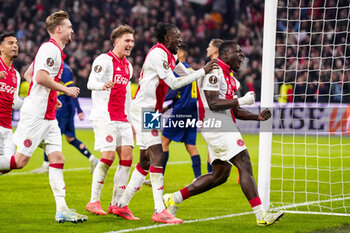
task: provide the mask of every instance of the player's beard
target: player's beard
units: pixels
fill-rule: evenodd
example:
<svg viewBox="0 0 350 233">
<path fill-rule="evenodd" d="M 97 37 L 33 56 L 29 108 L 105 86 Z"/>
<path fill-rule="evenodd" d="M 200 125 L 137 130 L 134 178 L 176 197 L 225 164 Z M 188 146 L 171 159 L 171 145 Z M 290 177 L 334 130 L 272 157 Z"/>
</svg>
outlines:
<svg viewBox="0 0 350 233">
<path fill-rule="evenodd" d="M 173 48 L 175 49 L 169 49 L 172 54 L 176 55 L 178 51 L 177 48 Z"/>
<path fill-rule="evenodd" d="M 71 43 L 72 41 L 72 39 L 70 35 L 67 40 L 67 43 Z"/>
</svg>

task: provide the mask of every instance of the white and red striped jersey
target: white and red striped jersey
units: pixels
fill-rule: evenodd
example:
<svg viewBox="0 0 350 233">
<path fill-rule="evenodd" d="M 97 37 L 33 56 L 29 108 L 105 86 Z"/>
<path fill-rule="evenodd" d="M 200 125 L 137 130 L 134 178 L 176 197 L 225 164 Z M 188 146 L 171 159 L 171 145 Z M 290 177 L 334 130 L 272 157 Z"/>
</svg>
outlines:
<svg viewBox="0 0 350 233">
<path fill-rule="evenodd" d="M 17 70 L 14 69 L 13 64 L 10 68 L 5 64 L 1 58 L 0 59 L 0 71 L 3 71 L 8 72 L 7 73 L 5 77 L 6 78 L 0 79 L 0 126 L 4 127 L 5 128 L 12 129 L 12 123 L 11 121 L 12 117 L 12 113 L 14 101 L 16 99 L 18 99 L 18 93 L 21 80 L 20 76 Z"/>
<path fill-rule="evenodd" d="M 101 54 L 94 60 L 88 83 L 88 89 L 92 90 L 92 100 L 93 104 L 90 117 L 90 120 L 106 120 L 128 122 L 128 118 L 131 99 L 130 80 L 132 76 L 133 70 L 132 66 L 125 57 L 122 60 L 115 55 L 111 50 L 106 54 Z M 109 90 L 103 90 L 103 85 L 108 81 L 116 82 L 114 86 Z"/>
<path fill-rule="evenodd" d="M 169 76 L 174 76 L 173 71 L 176 65 L 176 58 L 162 43 L 158 43 L 154 46 L 153 46 L 147 55 L 143 65 L 142 70 L 139 77 L 139 88 L 132 103 L 132 104 L 142 108 L 153 109 L 156 111 L 158 110 L 162 113 L 162 108 L 165 97 L 168 90 L 168 85 L 162 80 Z"/>
<path fill-rule="evenodd" d="M 26 97 L 23 105 L 21 111 L 31 115 L 49 120 L 53 120 L 56 119 L 56 111 L 55 106 L 57 102 L 57 92 L 37 83 L 36 80 L 36 76 L 39 70 L 43 70 L 48 72 L 50 77 L 55 81 L 58 82 L 60 81 L 63 70 L 63 60 L 65 57 L 65 55 L 58 45 L 56 41 L 51 39 L 47 42 L 42 44 L 39 49 L 35 57 L 33 64 L 33 78 L 29 90 L 28 97 Z"/>
<path fill-rule="evenodd" d="M 220 59 L 218 59 L 218 64 L 220 68 L 218 69 L 214 69 L 209 73 L 205 77 L 199 81 L 199 88 L 201 97 L 205 111 L 210 111 L 210 116 L 215 118 L 215 115 L 218 115 L 217 119 L 226 119 L 221 117 L 224 115 L 228 115 L 226 116 L 230 118 L 235 122 L 235 118 L 232 109 L 228 109 L 224 111 L 214 111 L 216 112 L 210 110 L 203 90 L 214 91 L 219 91 L 219 99 L 233 99 L 235 94 L 239 88 L 240 84 L 238 80 L 234 77 L 230 71 L 230 67 Z"/>
</svg>

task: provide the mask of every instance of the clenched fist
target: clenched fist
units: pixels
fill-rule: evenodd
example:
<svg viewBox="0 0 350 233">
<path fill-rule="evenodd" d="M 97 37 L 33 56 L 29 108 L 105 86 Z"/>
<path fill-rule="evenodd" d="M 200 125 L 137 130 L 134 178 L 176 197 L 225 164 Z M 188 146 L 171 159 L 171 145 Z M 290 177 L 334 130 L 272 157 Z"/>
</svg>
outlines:
<svg viewBox="0 0 350 233">
<path fill-rule="evenodd" d="M 265 109 L 259 114 L 258 119 L 260 121 L 264 121 L 269 119 L 269 117 L 270 119 L 272 115 L 270 111 L 271 110 Z"/>
</svg>

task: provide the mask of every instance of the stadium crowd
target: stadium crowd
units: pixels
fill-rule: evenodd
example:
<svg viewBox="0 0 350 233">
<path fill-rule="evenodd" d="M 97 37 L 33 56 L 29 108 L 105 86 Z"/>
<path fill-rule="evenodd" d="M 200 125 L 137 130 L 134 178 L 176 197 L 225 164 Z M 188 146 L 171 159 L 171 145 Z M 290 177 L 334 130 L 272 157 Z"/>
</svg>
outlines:
<svg viewBox="0 0 350 233">
<path fill-rule="evenodd" d="M 181 31 L 183 42 L 189 45 L 190 53 L 187 62 L 195 69 L 204 65 L 207 59 L 205 55 L 208 44 L 212 38 L 231 39 L 238 41 L 247 59 L 239 74 L 238 78 L 243 85 L 242 95 L 249 91 L 255 91 L 258 102 L 260 95 L 262 60 L 263 21 L 264 3 L 258 0 L 246 1 L 214 0 L 204 5 L 196 4 L 186 0 L 171 0 L 167 1 L 153 0 L 75 0 L 71 1 L 63 0 L 3 0 L 1 5 L 0 20 L 0 31 L 11 30 L 15 31 L 20 44 L 20 53 L 14 65 L 22 74 L 31 63 L 41 43 L 47 40 L 48 36 L 44 28 L 45 17 L 57 9 L 64 9 L 71 15 L 71 19 L 75 32 L 73 40 L 65 51 L 68 57 L 65 61 L 69 64 L 73 72 L 76 84 L 81 90 L 80 97 L 90 97 L 90 91 L 86 88 L 92 62 L 98 54 L 109 51 L 112 47 L 109 37 L 112 30 L 121 24 L 128 24 L 135 29 L 135 47 L 129 60 L 133 65 L 134 69 L 133 82 L 137 82 L 141 67 L 147 52 L 156 42 L 154 31 L 154 26 L 159 22 L 168 22 L 176 24 Z M 290 0 L 288 5 L 293 8 L 288 10 L 280 9 L 277 31 L 276 64 L 276 81 L 275 93 L 276 101 L 285 102 L 325 102 L 350 103 L 350 61 L 349 57 L 350 49 L 346 50 L 350 39 L 347 35 L 349 28 L 348 20 L 336 21 L 335 19 L 345 18 L 349 13 L 349 7 L 342 8 L 337 12 L 334 7 L 327 10 L 319 8 L 313 11 L 306 8 L 312 4 L 317 7 L 323 6 L 326 1 L 327 6 L 334 6 L 335 1 L 315 0 L 306 0 L 302 1 Z M 308 20 L 300 24 L 294 19 L 315 19 L 314 23 Z M 346 6 L 348 0 L 339 0 L 338 7 Z M 283 6 L 286 1 L 280 1 L 279 6 Z"/>
</svg>

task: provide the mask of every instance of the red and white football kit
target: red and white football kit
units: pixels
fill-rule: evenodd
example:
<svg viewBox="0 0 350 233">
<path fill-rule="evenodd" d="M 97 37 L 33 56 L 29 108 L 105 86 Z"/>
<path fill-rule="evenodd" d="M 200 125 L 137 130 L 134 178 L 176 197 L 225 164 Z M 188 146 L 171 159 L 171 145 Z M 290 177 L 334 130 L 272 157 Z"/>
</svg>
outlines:
<svg viewBox="0 0 350 233">
<path fill-rule="evenodd" d="M 57 92 L 37 83 L 35 78 L 39 70 L 43 70 L 48 72 L 50 77 L 59 83 L 63 70 L 63 61 L 65 55 L 55 40 L 50 39 L 50 41 L 42 44 L 37 53 L 33 65 L 33 78 L 29 90 L 28 97 L 25 98 L 24 103 L 21 109 L 20 120 L 16 131 L 14 134 L 14 141 L 17 146 L 17 151 L 30 157 L 39 144 L 44 148 L 46 155 L 56 151 L 61 151 L 62 143 L 60 130 L 56 118 L 56 111 L 55 106 L 57 102 Z"/>
<path fill-rule="evenodd" d="M 21 106 L 21 101 L 18 96 L 19 88 L 21 80 L 20 76 L 17 70 L 14 69 L 13 65 L 9 68 L 0 57 L 0 71 L 4 71 L 7 73 L 4 79 L 0 79 L 0 155 L 6 155 L 13 154 L 15 150 L 15 146 L 12 141 L 12 111 L 15 106 L 15 102 L 19 102 L 17 109 Z"/>
<path fill-rule="evenodd" d="M 219 69 L 215 69 L 206 75 L 204 79 L 200 80 L 199 85 L 200 95 L 201 95 L 205 111 L 205 116 L 204 121 L 219 119 L 227 124 L 227 122 L 232 123 L 232 128 L 224 130 L 227 130 L 231 132 L 217 132 L 202 130 L 202 135 L 208 144 L 208 148 L 210 156 L 210 163 L 217 159 L 229 162 L 230 159 L 242 151 L 247 149 L 240 133 L 236 125 L 234 115 L 232 109 L 228 109 L 223 111 L 210 111 L 204 92 L 204 90 L 211 91 L 219 91 L 219 99 L 233 99 L 236 92 L 240 85 L 239 81 L 234 78 L 230 72 L 230 67 L 220 59 L 218 59 Z"/>
<path fill-rule="evenodd" d="M 159 43 L 152 47 L 145 60 L 143 66 L 139 79 L 139 88 L 133 101 L 132 101 L 130 110 L 132 123 L 136 131 L 137 145 L 139 145 L 141 149 L 146 149 L 150 146 L 158 144 L 161 144 L 161 139 L 157 130 L 147 130 L 143 129 L 143 111 L 159 111 L 161 114 L 163 104 L 168 88 L 177 89 L 194 81 L 205 75 L 204 68 L 197 71 L 193 71 L 189 70 L 181 63 L 176 64 L 176 57 L 161 43 Z M 173 70 L 181 76 L 177 78 L 174 76 Z"/>
<path fill-rule="evenodd" d="M 101 54 L 94 60 L 88 83 L 88 87 L 92 92 L 92 98 L 93 106 L 91 112 L 90 119 L 93 123 L 95 136 L 95 150 L 106 151 L 115 151 L 118 146 L 134 146 L 133 135 L 131 125 L 128 120 L 131 99 L 130 82 L 133 71 L 132 66 L 125 57 L 121 61 L 111 50 L 106 54 Z M 108 81 L 112 81 L 116 84 L 109 90 L 103 90 L 103 85 Z"/>
</svg>

